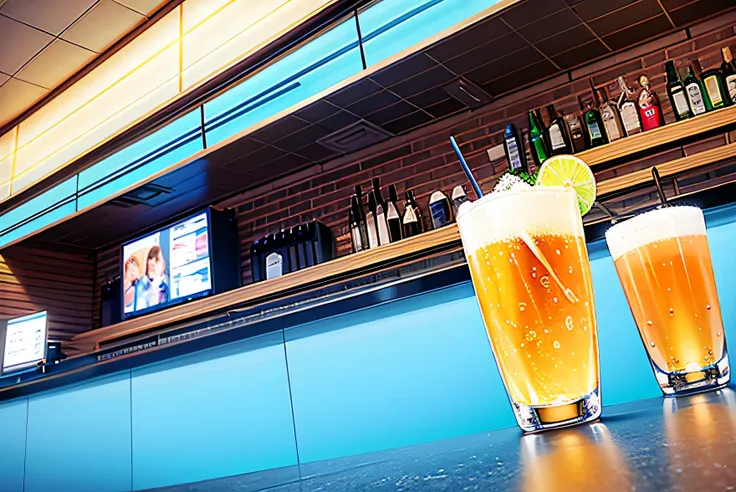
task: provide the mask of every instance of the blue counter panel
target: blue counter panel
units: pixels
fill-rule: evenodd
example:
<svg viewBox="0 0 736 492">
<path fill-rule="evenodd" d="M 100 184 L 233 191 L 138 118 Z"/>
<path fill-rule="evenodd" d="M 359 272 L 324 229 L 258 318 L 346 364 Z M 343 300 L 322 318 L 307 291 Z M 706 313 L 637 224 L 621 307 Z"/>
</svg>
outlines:
<svg viewBox="0 0 736 492">
<path fill-rule="evenodd" d="M 29 401 L 25 492 L 71 491 L 78 492 L 117 492 L 131 490 L 131 463 L 130 374 L 126 372 L 82 385 L 32 397 Z"/>
<path fill-rule="evenodd" d="M 489 343 L 481 322 L 479 310 L 470 284 L 459 286 L 290 329 L 286 333 L 295 421 L 301 462 L 309 462 L 485 431 L 514 424 L 512 413 L 493 360 Z"/>
<path fill-rule="evenodd" d="M 133 372 L 132 388 L 133 402 L 133 446 L 134 486 L 136 490 L 204 480 L 297 464 L 297 460 L 282 333 L 278 332 L 250 340 L 143 368 Z"/>
<path fill-rule="evenodd" d="M 26 445 L 26 430 L 28 401 L 25 399 L 0 406 L 0 489 L 4 492 L 23 492 L 24 468 Z"/>
</svg>

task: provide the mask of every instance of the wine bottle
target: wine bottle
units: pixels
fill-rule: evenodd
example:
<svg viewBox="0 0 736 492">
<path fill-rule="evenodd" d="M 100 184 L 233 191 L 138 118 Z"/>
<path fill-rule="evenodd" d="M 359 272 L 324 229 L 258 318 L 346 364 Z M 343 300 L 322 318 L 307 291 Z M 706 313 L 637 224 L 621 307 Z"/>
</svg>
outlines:
<svg viewBox="0 0 736 492">
<path fill-rule="evenodd" d="M 577 115 L 567 115 L 565 118 L 571 138 L 572 147 L 575 153 L 585 151 L 587 148 L 586 140 L 580 119 Z"/>
<path fill-rule="evenodd" d="M 506 127 L 504 134 L 504 147 L 510 172 L 515 174 L 519 172 L 528 172 L 528 168 L 525 151 L 515 125 L 509 123 Z"/>
<path fill-rule="evenodd" d="M 380 246 L 380 240 L 378 226 L 378 222 L 376 214 L 377 210 L 377 205 L 374 193 L 371 190 L 368 195 L 368 211 L 366 214 L 366 218 L 368 237 L 368 241 L 370 249 Z"/>
<path fill-rule="evenodd" d="M 407 201 L 411 204 L 414 210 L 414 215 L 417 217 L 418 223 L 419 232 L 424 232 L 424 228 L 423 215 L 419 206 L 415 199 L 414 194 L 412 190 L 407 190 L 406 195 Z"/>
<path fill-rule="evenodd" d="M 548 141 L 550 145 L 550 151 L 551 155 L 569 154 L 572 153 L 572 146 L 568 137 L 563 117 L 558 115 L 553 105 L 548 105 L 546 109 L 550 119 L 549 125 L 547 129 Z"/>
<path fill-rule="evenodd" d="M 376 210 L 376 218 L 379 236 L 379 241 L 381 245 L 388 244 L 390 243 L 390 238 L 387 221 L 386 212 L 386 203 L 383 198 L 380 187 L 380 182 L 379 178 L 372 178 L 373 192 L 375 196 L 377 205 Z"/>
<path fill-rule="evenodd" d="M 618 140 L 624 136 L 624 132 L 619 113 L 616 107 L 610 103 L 604 87 L 599 89 L 594 89 L 594 93 L 596 97 L 596 102 L 598 106 L 606 135 L 609 142 L 612 142 Z M 591 81 L 591 87 L 593 86 Z"/>
<path fill-rule="evenodd" d="M 403 238 L 402 229 L 402 220 L 397 203 L 398 200 L 395 185 L 389 185 L 389 200 L 386 205 L 387 209 L 386 215 L 390 239 L 391 242 L 395 242 L 400 240 Z"/>
<path fill-rule="evenodd" d="M 646 131 L 663 126 L 665 125 L 663 114 L 658 95 L 650 89 L 649 80 L 646 75 L 641 75 L 638 81 L 642 88 L 639 94 L 637 102 L 639 114 L 643 130 Z"/>
<path fill-rule="evenodd" d="M 457 213 L 459 209 L 460 205 L 468 201 L 467 194 L 463 185 L 457 185 L 452 192 L 451 199 L 453 204 L 455 215 L 457 218 Z"/>
<path fill-rule="evenodd" d="M 676 120 L 679 121 L 689 118 L 693 116 L 686 93 L 685 87 L 675 66 L 674 62 L 670 60 L 665 63 L 667 78 L 667 94 L 674 111 Z"/>
<path fill-rule="evenodd" d="M 368 249 L 369 245 L 367 233 L 367 225 L 364 211 L 358 197 L 357 193 L 351 198 L 351 207 L 358 230 L 358 234 L 360 239 L 360 244 L 363 250 Z M 356 186 L 356 192 L 360 191 L 359 186 Z"/>
<path fill-rule="evenodd" d="M 724 47 L 722 50 L 723 63 L 721 67 L 722 73 L 723 73 L 724 83 L 730 104 L 736 104 L 736 62 L 735 62 L 731 51 L 729 47 Z"/>
<path fill-rule="evenodd" d="M 585 126 L 588 147 L 592 148 L 609 143 L 605 134 L 600 112 L 595 107 L 592 100 L 588 100 L 586 103 L 586 109 L 583 115 L 583 119 Z"/>
<path fill-rule="evenodd" d="M 403 219 L 403 237 L 407 238 L 412 237 L 421 233 L 420 218 L 416 214 L 416 210 L 407 196 L 405 203 L 405 211 Z"/>
<path fill-rule="evenodd" d="M 530 111 L 528 115 L 529 123 L 529 139 L 532 157 L 537 167 L 541 166 L 549 157 L 548 147 L 545 141 L 544 131 L 539 120 L 539 118 L 536 111 Z"/>
<path fill-rule="evenodd" d="M 710 106 L 710 102 L 705 94 L 702 84 L 695 74 L 693 65 L 688 66 L 688 72 L 684 80 L 684 83 L 690 107 L 694 116 L 697 116 L 705 113 L 711 110 Z"/>
<path fill-rule="evenodd" d="M 619 111 L 626 136 L 631 136 L 640 133 L 642 130 L 637 107 L 633 91 L 628 85 L 623 76 L 619 76 L 617 81 L 621 90 L 621 94 L 618 101 L 618 105 Z"/>
<path fill-rule="evenodd" d="M 359 252 L 363 250 L 363 246 L 359 223 L 356 219 L 352 207 L 348 213 L 348 220 L 349 228 L 353 250 L 353 252 Z"/>
</svg>

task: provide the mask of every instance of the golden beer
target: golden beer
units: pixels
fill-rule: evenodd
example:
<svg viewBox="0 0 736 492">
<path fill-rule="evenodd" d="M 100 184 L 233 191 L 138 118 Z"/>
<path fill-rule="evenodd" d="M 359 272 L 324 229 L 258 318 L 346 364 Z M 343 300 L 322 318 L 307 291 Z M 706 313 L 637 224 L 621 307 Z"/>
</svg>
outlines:
<svg viewBox="0 0 736 492">
<path fill-rule="evenodd" d="M 607 234 L 607 239 L 622 286 L 662 391 L 666 394 L 672 394 L 714 388 L 726 385 L 730 377 L 723 326 L 702 211 L 695 207 L 671 207 L 652 211 L 612 227 Z"/>
<path fill-rule="evenodd" d="M 539 187 L 489 195 L 476 202 L 468 212 L 461 213 L 458 220 L 475 290 L 494 354 L 520 426 L 525 430 L 538 430 L 596 419 L 600 414 L 597 334 L 590 269 L 581 220 L 574 193 L 561 188 Z"/>
</svg>

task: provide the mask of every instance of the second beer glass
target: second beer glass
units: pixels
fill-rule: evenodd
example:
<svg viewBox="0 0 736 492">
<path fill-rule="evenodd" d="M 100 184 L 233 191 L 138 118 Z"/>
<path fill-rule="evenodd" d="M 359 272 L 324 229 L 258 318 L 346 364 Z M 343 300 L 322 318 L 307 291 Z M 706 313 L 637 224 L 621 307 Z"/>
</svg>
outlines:
<svg viewBox="0 0 736 492">
<path fill-rule="evenodd" d="M 615 225 L 608 230 L 606 238 L 615 266 L 659 386 L 665 395 L 674 395 L 719 388 L 729 383 L 730 373 L 725 337 L 702 211 L 698 207 L 679 206 L 656 209 Z"/>
<path fill-rule="evenodd" d="M 591 275 L 580 213 L 575 193 L 570 189 L 539 186 L 532 188 L 489 194 L 459 213 L 458 222 L 473 283 L 495 358 L 511 401 L 518 424 L 525 431 L 542 430 L 594 420 L 600 416 L 598 345 Z"/>
</svg>

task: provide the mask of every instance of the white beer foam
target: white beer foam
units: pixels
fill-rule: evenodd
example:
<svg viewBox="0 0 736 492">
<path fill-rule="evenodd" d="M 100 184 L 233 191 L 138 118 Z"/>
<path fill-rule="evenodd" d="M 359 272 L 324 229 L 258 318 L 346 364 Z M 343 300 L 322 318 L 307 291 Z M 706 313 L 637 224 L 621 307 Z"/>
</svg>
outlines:
<svg viewBox="0 0 736 492">
<path fill-rule="evenodd" d="M 536 186 L 503 192 L 495 192 L 487 195 L 460 210 L 457 220 L 461 233 L 464 248 L 467 256 L 475 254 L 477 250 L 487 244 L 531 235 L 550 234 L 563 234 L 584 237 L 583 228 L 575 193 L 568 188 Z"/>
<path fill-rule="evenodd" d="M 677 237 L 706 234 L 706 228 L 703 213 L 699 208 L 691 206 L 677 206 L 656 209 L 642 214 L 613 226 L 606 232 L 606 239 L 609 250 L 614 261 L 628 252 L 639 248 L 647 244 L 660 240 Z"/>
</svg>

